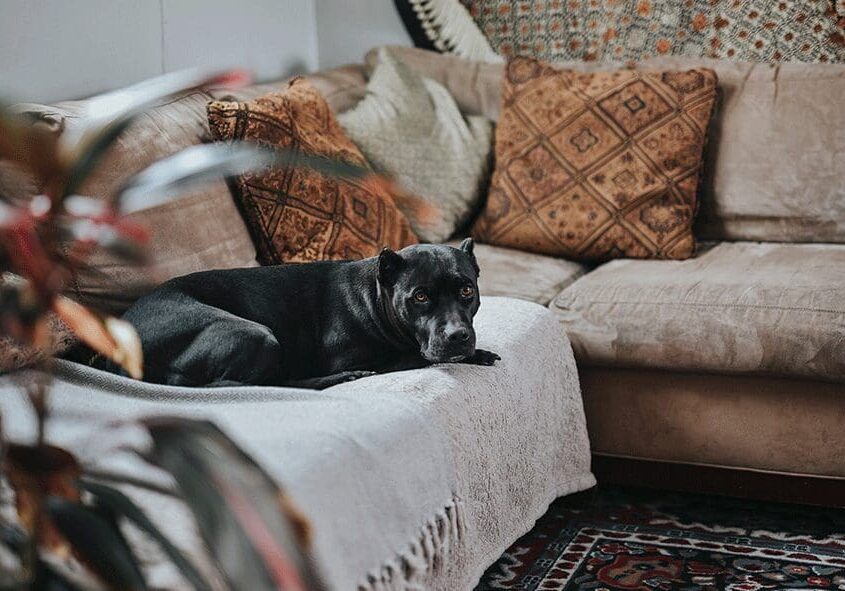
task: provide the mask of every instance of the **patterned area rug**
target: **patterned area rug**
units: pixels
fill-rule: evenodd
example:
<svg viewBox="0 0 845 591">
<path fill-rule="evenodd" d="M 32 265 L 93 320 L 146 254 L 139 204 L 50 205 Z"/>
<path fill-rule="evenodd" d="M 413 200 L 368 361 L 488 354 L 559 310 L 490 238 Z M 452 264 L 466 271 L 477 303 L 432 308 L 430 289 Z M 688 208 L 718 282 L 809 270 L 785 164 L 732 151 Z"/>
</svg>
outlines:
<svg viewBox="0 0 845 591">
<path fill-rule="evenodd" d="M 487 591 L 499 589 L 613 591 L 617 590 L 752 591 L 773 589 L 845 589 L 845 511 L 630 489 L 608 488 L 558 500 L 528 534 L 519 539 L 485 574 L 475 591 Z"/>
</svg>

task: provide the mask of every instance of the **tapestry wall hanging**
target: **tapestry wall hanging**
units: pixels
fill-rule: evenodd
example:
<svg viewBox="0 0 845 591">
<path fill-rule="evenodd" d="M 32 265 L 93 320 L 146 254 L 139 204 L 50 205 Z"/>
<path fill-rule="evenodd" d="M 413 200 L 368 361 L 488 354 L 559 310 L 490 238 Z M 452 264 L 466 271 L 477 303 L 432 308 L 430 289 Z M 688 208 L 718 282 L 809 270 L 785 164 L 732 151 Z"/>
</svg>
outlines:
<svg viewBox="0 0 845 591">
<path fill-rule="evenodd" d="M 488 61 L 498 61 L 516 55 L 526 55 L 549 61 L 583 60 L 588 61 L 628 61 L 663 55 L 675 55 L 761 62 L 845 62 L 845 0 L 457 0 L 394 0 L 414 42 L 419 46 Z"/>
</svg>

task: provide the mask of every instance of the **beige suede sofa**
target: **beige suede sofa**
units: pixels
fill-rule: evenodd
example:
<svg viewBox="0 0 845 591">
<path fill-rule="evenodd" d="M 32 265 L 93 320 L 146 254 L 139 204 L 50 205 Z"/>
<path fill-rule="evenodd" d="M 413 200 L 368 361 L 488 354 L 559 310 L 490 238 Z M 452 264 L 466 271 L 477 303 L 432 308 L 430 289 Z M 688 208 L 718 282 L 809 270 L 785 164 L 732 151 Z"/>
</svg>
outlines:
<svg viewBox="0 0 845 591">
<path fill-rule="evenodd" d="M 511 296 L 540 303 L 554 312 L 571 339 L 579 366 L 596 474 L 607 479 L 705 489 L 714 468 L 732 470 L 718 478 L 722 492 L 736 493 L 748 473 L 802 479 L 800 490 L 811 495 L 814 484 L 845 490 L 845 169 L 845 66 L 794 64 L 771 66 L 673 58 L 646 62 L 639 68 L 706 65 L 718 73 L 722 97 L 710 133 L 697 231 L 699 253 L 687 261 L 614 260 L 595 269 L 575 262 L 479 244 L 482 294 Z M 205 268 L 256 265 L 254 247 L 223 180 L 188 197 L 132 214 L 155 229 L 152 251 L 158 265 L 151 279 L 104 257 L 93 262 L 107 277 L 82 275 L 75 287 L 78 298 L 119 311 L 158 280 Z M 156 108 L 135 125 L 86 192 L 107 195 L 129 174 L 163 156 L 208 138 L 205 103 L 228 93 L 195 93 Z M 408 48 L 395 48 L 396 54 L 414 69 L 449 88 L 463 112 L 497 118 L 502 65 L 479 63 Z M 364 96 L 367 73 L 377 58 L 372 51 L 364 63 L 309 76 L 339 113 Z M 30 105 L 25 108 L 58 131 L 71 121 L 80 103 L 64 103 L 50 107 Z M 234 92 L 236 99 L 252 98 L 280 85 L 269 84 Z M 700 472 L 676 471 L 683 464 L 703 467 Z M 771 496 L 781 484 L 751 493 Z M 581 70 L 608 66 L 569 64 Z"/>
<path fill-rule="evenodd" d="M 711 67 L 718 73 L 721 98 L 710 129 L 696 234 L 700 246 L 696 257 L 685 261 L 614 260 L 595 269 L 554 259 L 493 248 L 482 249 L 483 291 L 532 299 L 553 309 L 572 341 L 579 367 L 597 478 L 628 482 L 796 500 L 845 504 L 845 228 L 845 112 L 839 99 L 845 91 L 845 65 L 784 64 L 777 66 L 685 58 L 661 58 L 638 65 L 641 69 Z M 465 112 L 498 117 L 502 66 L 396 48 L 397 54 L 421 73 L 447 85 Z M 607 64 L 565 64 L 579 70 L 607 68 Z M 366 58 L 371 68 L 376 57 L 372 52 Z"/>
</svg>

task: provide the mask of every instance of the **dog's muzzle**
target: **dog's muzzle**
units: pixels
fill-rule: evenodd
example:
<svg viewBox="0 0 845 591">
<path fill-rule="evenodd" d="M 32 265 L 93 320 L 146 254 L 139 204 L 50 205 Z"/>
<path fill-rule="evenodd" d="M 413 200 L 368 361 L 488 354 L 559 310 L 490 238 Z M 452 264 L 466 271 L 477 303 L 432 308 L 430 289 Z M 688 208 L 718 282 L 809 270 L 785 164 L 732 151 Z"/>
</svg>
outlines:
<svg viewBox="0 0 845 591">
<path fill-rule="evenodd" d="M 426 360 L 435 363 L 454 363 L 470 357 L 475 351 L 475 345 L 476 339 L 474 331 L 471 327 L 460 326 L 445 331 L 428 347 L 423 349 L 421 353 Z"/>
</svg>

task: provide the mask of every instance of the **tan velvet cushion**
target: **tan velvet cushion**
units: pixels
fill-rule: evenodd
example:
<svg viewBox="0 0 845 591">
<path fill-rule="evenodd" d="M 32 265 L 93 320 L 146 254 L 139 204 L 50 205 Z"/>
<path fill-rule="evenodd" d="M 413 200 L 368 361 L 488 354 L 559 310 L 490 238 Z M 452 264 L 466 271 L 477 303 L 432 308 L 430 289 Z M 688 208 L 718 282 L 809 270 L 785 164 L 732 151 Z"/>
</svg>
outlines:
<svg viewBox="0 0 845 591">
<path fill-rule="evenodd" d="M 211 268 L 255 266 L 255 251 L 245 225 L 237 213 L 225 182 L 220 179 L 164 204 L 132 212 L 131 218 L 149 228 L 151 235 L 148 250 L 152 264 L 150 268 L 137 267 L 104 252 L 95 252 L 88 262 L 90 268 L 80 272 L 73 286 L 72 296 L 84 303 L 112 313 L 121 313 L 139 296 L 171 277 Z M 205 92 L 193 92 L 156 107 L 143 115 L 120 136 L 96 171 L 83 186 L 81 194 L 109 197 L 133 174 L 169 155 L 206 140 L 209 136 L 204 107 L 212 97 Z M 28 112 L 57 120 L 57 132 L 74 127 L 85 101 L 73 101 L 51 106 L 29 106 Z"/>
<path fill-rule="evenodd" d="M 486 205 L 473 228 L 473 236 L 483 242 L 587 261 L 601 261 L 619 257 L 685 259 L 693 254 L 695 247 L 692 224 L 697 205 L 697 188 L 707 130 L 716 95 L 716 78 L 712 70 L 645 72 L 619 70 L 585 73 L 559 69 L 530 58 L 518 57 L 510 61 L 506 69 L 501 115 L 495 137 L 495 168 Z"/>
<path fill-rule="evenodd" d="M 723 61 L 717 68 L 724 96 L 720 116 L 716 118 L 707 167 L 710 176 L 700 215 L 699 234 L 706 238 L 734 240 L 764 240 L 794 242 L 845 242 L 845 103 L 845 64 L 782 64 L 774 68 L 764 64 L 734 64 Z"/>
<path fill-rule="evenodd" d="M 530 253 L 513 249 L 478 243 L 473 248 L 481 271 L 478 281 L 479 291 L 482 296 L 498 296 L 511 297 L 531 301 L 545 306 L 563 289 L 572 283 L 589 270 L 585 266 L 565 259 Z M 455 240 L 447 244 L 457 247 L 461 240 Z"/>
<path fill-rule="evenodd" d="M 398 249 L 418 241 L 406 218 L 396 205 L 392 195 L 382 188 L 364 181 L 332 178 L 308 169 L 277 167 L 240 175 L 232 182 L 233 192 L 248 223 L 262 264 L 274 264 L 339 259 L 359 259 L 376 255 L 384 246 Z M 304 79 L 296 79 L 283 91 L 269 94 L 248 102 L 215 101 L 208 104 L 208 117 L 213 139 L 220 141 L 247 141 L 274 148 L 366 166 L 366 160 L 354 143 L 345 135 L 328 105 L 317 89 Z"/>
<path fill-rule="evenodd" d="M 332 69 L 315 72 L 304 76 L 323 96 L 335 114 L 343 113 L 357 104 L 366 94 L 366 79 L 364 75 L 364 67 L 360 64 L 351 64 Z M 238 101 L 249 101 L 270 93 L 284 90 L 290 84 L 290 79 L 276 81 L 253 85 L 245 88 L 233 90 L 212 90 L 208 93 L 217 100 Z"/>
<path fill-rule="evenodd" d="M 590 365 L 658 368 L 725 373 L 749 373 L 803 377 L 845 382 L 845 245 L 722 243 L 687 261 L 652 261 L 618 260 L 605 264 L 582 278 L 558 295 L 550 306 L 567 329 L 579 362 Z"/>
<path fill-rule="evenodd" d="M 207 193 L 195 192 L 182 198 L 130 214 L 130 219 L 147 227 L 152 235 L 147 247 L 150 263 L 148 267 L 138 268 L 102 251 L 95 252 L 88 261 L 89 269 L 80 270 L 73 288 L 73 297 L 84 303 L 114 314 L 121 314 L 138 298 L 168 279 L 194 272 L 217 268 L 253 267 L 258 265 L 252 241 L 235 204 L 224 184 L 223 190 L 214 190 Z"/>
<path fill-rule="evenodd" d="M 636 67 L 643 70 L 709 68 L 717 73 L 722 97 L 711 127 L 705 158 L 705 175 L 696 232 L 702 238 L 720 240 L 764 240 L 794 242 L 845 242 L 845 185 L 840 178 L 845 166 L 845 111 L 840 100 L 833 100 L 845 94 L 845 64 L 781 64 L 777 66 L 700 58 L 664 57 L 645 60 Z M 498 121 L 503 65 L 482 63 L 413 48 L 391 48 L 399 58 L 423 75 L 435 79 L 453 93 L 464 112 L 484 115 Z M 556 65 L 581 72 L 626 65 L 589 62 L 561 62 Z M 376 52 L 367 54 L 368 68 L 378 60 Z"/>
</svg>

